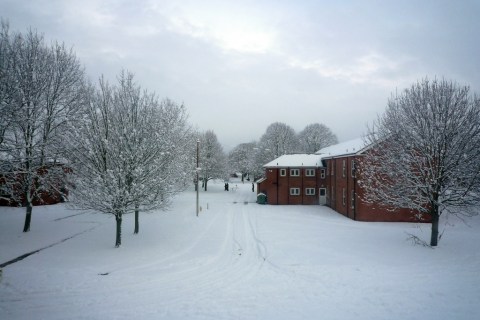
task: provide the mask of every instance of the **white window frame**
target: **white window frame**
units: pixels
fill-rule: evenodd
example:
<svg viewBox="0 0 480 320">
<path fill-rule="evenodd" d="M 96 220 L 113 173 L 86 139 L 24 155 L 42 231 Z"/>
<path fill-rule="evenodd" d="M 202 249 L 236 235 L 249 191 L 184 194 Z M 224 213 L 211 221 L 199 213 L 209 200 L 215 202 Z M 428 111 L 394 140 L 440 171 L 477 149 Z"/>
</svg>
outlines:
<svg viewBox="0 0 480 320">
<path fill-rule="evenodd" d="M 299 196 L 300 194 L 300 188 L 290 188 L 290 195 L 293 196 Z"/>
<path fill-rule="evenodd" d="M 342 202 L 343 206 L 346 206 L 346 189 L 344 188 L 342 188 Z"/>
<path fill-rule="evenodd" d="M 325 169 L 321 169 L 320 173 L 321 171 L 321 177 L 320 175 L 321 179 L 325 179 Z"/>
<path fill-rule="evenodd" d="M 296 177 L 300 176 L 300 169 L 296 168 L 298 169 L 293 168 L 295 169 L 290 169 L 290 176 L 294 176 Z"/>
<path fill-rule="evenodd" d="M 354 209 L 355 209 L 355 190 L 352 190 L 351 193 L 351 208 Z"/>
<path fill-rule="evenodd" d="M 345 179 L 346 175 L 346 161 L 344 158 L 342 161 L 342 177 L 344 177 Z"/>
<path fill-rule="evenodd" d="M 305 169 L 305 176 L 312 177 L 316 176 L 315 175 L 315 169 Z"/>
<path fill-rule="evenodd" d="M 286 170 L 287 169 L 284 168 L 280 169 L 280 176 L 286 176 Z"/>
<path fill-rule="evenodd" d="M 352 159 L 351 162 L 351 177 L 354 178 L 355 178 L 355 166 L 356 164 L 354 159 Z"/>
<path fill-rule="evenodd" d="M 305 194 L 308 196 L 314 196 L 315 194 L 315 189 L 317 188 L 305 188 Z"/>
</svg>

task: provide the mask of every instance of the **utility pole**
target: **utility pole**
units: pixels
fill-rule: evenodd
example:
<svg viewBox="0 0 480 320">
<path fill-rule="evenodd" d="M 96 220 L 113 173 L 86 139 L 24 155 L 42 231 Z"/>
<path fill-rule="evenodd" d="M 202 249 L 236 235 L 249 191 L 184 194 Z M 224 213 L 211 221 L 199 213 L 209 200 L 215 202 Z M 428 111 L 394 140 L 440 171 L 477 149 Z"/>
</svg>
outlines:
<svg viewBox="0 0 480 320">
<path fill-rule="evenodd" d="M 199 168 L 199 145 L 200 141 L 198 140 L 197 139 L 196 158 L 196 215 L 198 218 L 199 214 Z"/>
</svg>

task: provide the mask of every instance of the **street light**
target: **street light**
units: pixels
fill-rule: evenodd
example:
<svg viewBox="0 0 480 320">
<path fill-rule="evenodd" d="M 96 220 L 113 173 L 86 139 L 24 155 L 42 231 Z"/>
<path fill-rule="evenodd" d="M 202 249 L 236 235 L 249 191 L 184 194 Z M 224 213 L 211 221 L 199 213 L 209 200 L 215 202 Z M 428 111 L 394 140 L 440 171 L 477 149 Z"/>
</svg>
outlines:
<svg viewBox="0 0 480 320">
<path fill-rule="evenodd" d="M 196 157 L 196 198 L 196 215 L 198 218 L 199 212 L 199 171 L 200 171 L 199 164 L 199 146 L 200 142 L 201 141 L 197 140 Z"/>
</svg>

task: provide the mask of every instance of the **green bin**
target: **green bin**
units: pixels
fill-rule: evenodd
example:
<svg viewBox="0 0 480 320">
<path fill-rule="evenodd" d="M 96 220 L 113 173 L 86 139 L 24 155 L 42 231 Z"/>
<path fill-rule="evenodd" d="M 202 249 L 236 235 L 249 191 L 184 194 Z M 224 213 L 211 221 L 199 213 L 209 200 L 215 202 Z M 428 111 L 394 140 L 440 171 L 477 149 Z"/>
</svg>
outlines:
<svg viewBox="0 0 480 320">
<path fill-rule="evenodd" d="M 267 202 L 267 197 L 264 193 L 261 193 L 257 194 L 257 203 L 260 204 L 266 204 Z"/>
</svg>

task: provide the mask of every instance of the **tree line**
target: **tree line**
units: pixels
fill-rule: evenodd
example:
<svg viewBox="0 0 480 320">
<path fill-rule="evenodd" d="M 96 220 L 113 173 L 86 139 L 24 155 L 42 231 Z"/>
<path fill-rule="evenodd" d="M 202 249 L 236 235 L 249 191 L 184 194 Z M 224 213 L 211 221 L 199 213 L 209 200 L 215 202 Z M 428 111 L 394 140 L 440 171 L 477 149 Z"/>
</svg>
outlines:
<svg viewBox="0 0 480 320">
<path fill-rule="evenodd" d="M 231 172 L 241 172 L 242 182 L 244 177 L 252 175 L 254 179 L 263 175 L 263 165 L 282 155 L 297 153 L 301 153 L 312 154 L 325 147 L 338 143 L 337 137 L 325 124 L 315 123 L 306 126 L 303 130 L 298 133 L 290 126 L 281 122 L 276 122 L 269 125 L 264 133 L 260 138 L 258 142 L 256 141 L 246 143 L 242 143 L 235 147 L 228 155 L 229 166 Z"/>
</svg>

